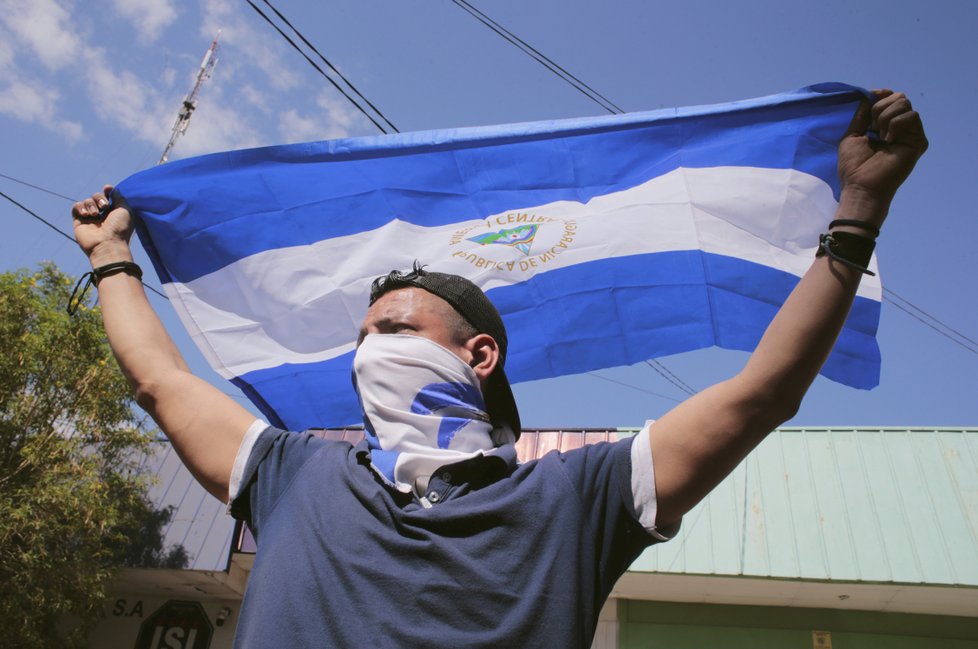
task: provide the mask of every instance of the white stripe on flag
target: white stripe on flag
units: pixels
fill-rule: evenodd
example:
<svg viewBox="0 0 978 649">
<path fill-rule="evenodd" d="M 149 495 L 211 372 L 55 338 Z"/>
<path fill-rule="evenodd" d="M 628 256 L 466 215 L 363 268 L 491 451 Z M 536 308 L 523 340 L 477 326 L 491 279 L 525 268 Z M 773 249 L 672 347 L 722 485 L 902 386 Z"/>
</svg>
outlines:
<svg viewBox="0 0 978 649">
<path fill-rule="evenodd" d="M 434 227 L 423 227 L 395 220 L 374 231 L 256 254 L 186 284 L 166 284 L 172 303 L 212 366 L 226 379 L 286 363 L 310 363 L 330 359 L 353 350 L 371 280 L 394 269 L 408 269 L 416 258 L 434 270 L 465 275 L 486 290 L 523 281 L 539 273 L 596 260 L 667 251 L 696 250 L 736 257 L 801 276 L 812 262 L 818 237 L 834 213 L 836 202 L 829 187 L 819 179 L 796 170 L 741 167 L 678 169 L 633 188 L 594 198 L 586 204 L 564 201 L 511 211 L 484 219 Z M 479 245 L 469 237 L 533 223 L 539 227 L 527 253 L 506 245 Z M 865 278 L 860 287 L 860 295 L 879 301 L 882 289 L 877 278 Z"/>
</svg>

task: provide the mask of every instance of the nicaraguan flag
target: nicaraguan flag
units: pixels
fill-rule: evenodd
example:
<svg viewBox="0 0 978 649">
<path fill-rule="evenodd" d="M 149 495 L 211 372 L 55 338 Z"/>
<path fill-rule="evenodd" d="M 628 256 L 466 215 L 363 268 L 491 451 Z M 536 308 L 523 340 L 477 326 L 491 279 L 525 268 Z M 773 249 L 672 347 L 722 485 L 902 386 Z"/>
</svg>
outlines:
<svg viewBox="0 0 978 649">
<path fill-rule="evenodd" d="M 788 93 L 727 104 L 603 117 L 328 141 L 221 153 L 169 163 L 128 177 L 119 188 L 140 217 L 138 232 L 178 313 L 214 369 L 243 389 L 272 423 L 292 429 L 357 423 L 361 420 L 349 373 L 371 279 L 419 260 L 433 270 L 461 274 L 480 284 L 500 310 L 511 334 L 506 374 L 515 382 L 582 372 L 710 346 L 752 350 L 783 300 L 813 260 L 819 235 L 831 219 L 838 200 L 837 147 L 864 92 L 842 84 L 823 84 Z M 879 382 L 879 353 L 875 340 L 882 288 L 875 278 L 864 279 L 852 313 L 822 374 L 848 385 L 869 389 Z"/>
</svg>

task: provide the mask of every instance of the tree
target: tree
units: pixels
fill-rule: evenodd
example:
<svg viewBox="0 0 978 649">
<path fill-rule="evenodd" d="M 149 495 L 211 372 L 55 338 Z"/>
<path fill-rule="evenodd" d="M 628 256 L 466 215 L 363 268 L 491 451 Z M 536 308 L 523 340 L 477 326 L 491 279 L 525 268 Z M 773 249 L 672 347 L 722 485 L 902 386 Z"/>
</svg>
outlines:
<svg viewBox="0 0 978 649">
<path fill-rule="evenodd" d="M 146 510 L 135 517 L 134 521 L 140 525 L 136 528 L 126 530 L 125 541 L 120 547 L 121 554 L 118 558 L 119 565 L 133 567 L 163 568 L 174 569 L 184 568 L 188 565 L 190 557 L 182 545 L 164 547 L 163 529 L 171 520 L 175 509 L 172 505 L 158 510 L 150 506 Z"/>
<path fill-rule="evenodd" d="M 48 263 L 35 272 L 21 271 L 0 274 L 0 584 L 0 629 L 5 629 L 4 646 L 22 648 L 83 647 L 85 635 L 100 617 L 114 567 L 122 562 L 169 566 L 187 562 L 182 549 L 167 551 L 163 548 L 159 529 L 169 520 L 170 510 L 156 510 L 146 497 L 150 478 L 140 471 L 139 462 L 156 434 L 134 415 L 132 394 L 106 343 L 98 309 L 83 304 L 72 318 L 64 311 L 75 280 Z"/>
</svg>

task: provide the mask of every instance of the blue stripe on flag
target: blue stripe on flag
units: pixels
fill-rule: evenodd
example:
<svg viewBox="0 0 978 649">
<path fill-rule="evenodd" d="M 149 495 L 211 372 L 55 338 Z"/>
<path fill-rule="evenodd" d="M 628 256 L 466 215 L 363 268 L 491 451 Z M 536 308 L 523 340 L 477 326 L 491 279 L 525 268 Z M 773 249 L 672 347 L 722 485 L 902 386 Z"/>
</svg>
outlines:
<svg viewBox="0 0 978 649">
<path fill-rule="evenodd" d="M 753 350 L 775 312 L 799 279 L 791 274 L 731 257 L 693 251 L 652 254 L 590 262 L 542 274 L 520 284 L 491 290 L 487 293 L 500 310 L 510 334 L 510 354 L 505 368 L 509 379 L 516 382 L 583 372 L 716 345 L 732 349 Z M 359 423 L 363 420 L 350 379 L 353 355 L 353 351 L 328 361 L 301 365 L 288 364 L 245 374 L 233 382 L 250 394 L 262 394 L 261 410 L 271 423 L 294 430 Z M 844 331 L 823 371 L 828 378 L 865 390 L 879 384 L 879 352 L 874 337 L 881 303 L 860 297 L 856 301 Z"/>
</svg>

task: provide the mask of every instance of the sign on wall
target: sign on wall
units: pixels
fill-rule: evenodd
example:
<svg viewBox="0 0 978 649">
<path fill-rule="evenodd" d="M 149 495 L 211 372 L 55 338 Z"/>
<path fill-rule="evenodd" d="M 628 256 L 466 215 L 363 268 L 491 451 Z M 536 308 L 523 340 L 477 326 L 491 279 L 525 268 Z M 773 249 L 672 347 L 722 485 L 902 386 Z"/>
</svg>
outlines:
<svg viewBox="0 0 978 649">
<path fill-rule="evenodd" d="M 213 632 L 213 627 L 202 606 L 197 602 L 170 600 L 146 618 L 141 625 L 134 649 L 209 649 Z"/>
</svg>

